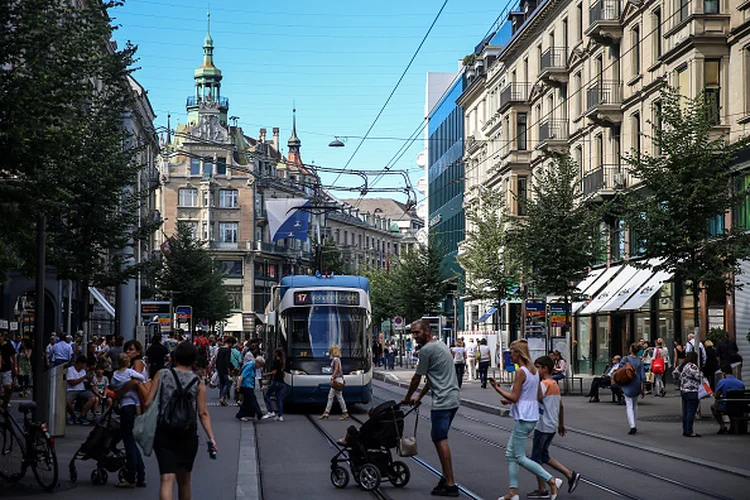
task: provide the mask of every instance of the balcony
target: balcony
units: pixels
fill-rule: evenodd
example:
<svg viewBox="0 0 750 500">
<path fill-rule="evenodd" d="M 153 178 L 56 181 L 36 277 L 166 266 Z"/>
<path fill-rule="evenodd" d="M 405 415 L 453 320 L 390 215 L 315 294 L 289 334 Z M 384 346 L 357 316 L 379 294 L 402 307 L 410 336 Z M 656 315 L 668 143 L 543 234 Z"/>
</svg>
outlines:
<svg viewBox="0 0 750 500">
<path fill-rule="evenodd" d="M 210 241 L 209 245 L 211 249 L 228 250 L 238 250 L 239 246 L 238 242 Z"/>
<path fill-rule="evenodd" d="M 568 83 L 567 52 L 566 48 L 549 48 L 542 54 L 541 63 L 541 69 L 539 74 L 539 78 L 546 83 L 556 86 Z"/>
<path fill-rule="evenodd" d="M 549 154 L 564 154 L 568 152 L 568 120 L 549 120 L 540 124 L 539 131 L 539 142 L 538 149 Z"/>
<path fill-rule="evenodd" d="M 312 259 L 312 252 L 307 250 L 291 248 L 286 246 L 282 246 L 271 243 L 260 241 L 254 241 L 254 248 L 255 251 L 274 255 L 293 258 L 294 257 L 299 257 L 303 259 Z M 252 247 L 249 243 L 248 248 Z"/>
<path fill-rule="evenodd" d="M 526 104 L 528 100 L 531 84 L 527 83 L 510 83 L 501 90 L 499 110 L 501 113 L 508 109 L 511 105 Z"/>
<path fill-rule="evenodd" d="M 621 107 L 622 101 L 622 84 L 618 81 L 599 80 L 587 88 L 587 105 L 586 116 L 593 121 L 603 126 L 611 126 L 620 124 L 622 122 L 623 114 Z"/>
<path fill-rule="evenodd" d="M 613 196 L 617 190 L 626 186 L 626 177 L 620 165 L 602 165 L 594 170 L 585 174 L 582 180 L 582 188 L 584 197 L 600 200 Z"/>
<path fill-rule="evenodd" d="M 589 26 L 585 34 L 599 43 L 606 45 L 610 45 L 617 44 L 623 35 L 623 29 L 620 20 L 620 0 L 599 0 L 590 7 L 589 12 Z"/>
<path fill-rule="evenodd" d="M 196 98 L 196 96 L 189 96 L 186 100 L 186 107 L 194 107 L 204 103 L 215 103 L 211 100 L 205 100 L 200 97 Z M 229 105 L 229 99 L 225 97 L 221 97 L 218 103 L 220 109 L 228 109 Z"/>
</svg>

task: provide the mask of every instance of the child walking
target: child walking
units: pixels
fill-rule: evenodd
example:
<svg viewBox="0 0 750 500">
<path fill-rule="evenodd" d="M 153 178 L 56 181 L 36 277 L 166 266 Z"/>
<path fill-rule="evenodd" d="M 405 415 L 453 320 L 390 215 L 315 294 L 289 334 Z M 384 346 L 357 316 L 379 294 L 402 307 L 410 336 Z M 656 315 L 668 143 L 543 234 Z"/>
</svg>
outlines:
<svg viewBox="0 0 750 500">
<path fill-rule="evenodd" d="M 554 361 L 548 356 L 543 356 L 535 360 L 535 366 L 540 377 L 542 398 L 539 405 L 539 418 L 534 433 L 531 459 L 541 465 L 547 464 L 563 474 L 568 480 L 568 493 L 572 493 L 577 488 L 581 474 L 575 471 L 571 471 L 558 461 L 550 457 L 549 448 L 556 432 L 561 436 L 565 436 L 564 415 L 560 390 L 556 381 L 550 376 L 554 368 Z M 547 483 L 537 476 L 538 489 L 526 496 L 530 499 L 550 499 L 550 493 L 546 490 Z"/>
</svg>

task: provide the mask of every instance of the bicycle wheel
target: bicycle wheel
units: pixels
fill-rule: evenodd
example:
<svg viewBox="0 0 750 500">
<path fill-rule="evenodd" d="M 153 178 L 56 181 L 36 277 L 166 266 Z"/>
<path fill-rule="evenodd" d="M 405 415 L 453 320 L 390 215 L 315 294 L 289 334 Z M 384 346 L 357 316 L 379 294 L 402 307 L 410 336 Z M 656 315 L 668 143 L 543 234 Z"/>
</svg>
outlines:
<svg viewBox="0 0 750 500">
<path fill-rule="evenodd" d="M 12 482 L 20 480 L 23 476 L 25 472 L 24 460 L 25 456 L 23 443 L 18 434 L 9 421 L 0 425 L 0 478 Z"/>
<path fill-rule="evenodd" d="M 34 475 L 37 481 L 44 490 L 49 491 L 53 490 L 57 486 L 58 478 L 58 465 L 56 453 L 54 446 L 47 434 L 40 429 L 35 432 L 33 440 L 33 456 L 30 461 Z"/>
</svg>

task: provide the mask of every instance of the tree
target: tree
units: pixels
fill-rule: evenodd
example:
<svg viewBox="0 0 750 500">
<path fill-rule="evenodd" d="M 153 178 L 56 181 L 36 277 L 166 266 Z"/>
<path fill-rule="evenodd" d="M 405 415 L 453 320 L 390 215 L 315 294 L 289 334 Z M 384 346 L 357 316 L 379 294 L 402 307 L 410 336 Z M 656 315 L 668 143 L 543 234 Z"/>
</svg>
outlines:
<svg viewBox="0 0 750 500">
<path fill-rule="evenodd" d="M 506 216 L 504 199 L 500 193 L 484 188 L 479 197 L 479 208 L 467 212 L 468 229 L 464 243 L 464 250 L 457 260 L 464 270 L 463 293 L 471 300 L 488 300 L 498 304 L 509 296 L 518 283 L 518 273 L 517 262 L 511 257 L 514 253 L 506 251 L 509 243 L 508 221 Z"/>
<path fill-rule="evenodd" d="M 568 322 L 569 303 L 577 294 L 576 284 L 586 275 L 589 268 L 595 264 L 599 242 L 595 232 L 604 209 L 583 200 L 577 165 L 567 155 L 555 157 L 549 167 L 541 167 L 532 182 L 532 195 L 528 200 L 518 200 L 525 209 L 526 216 L 518 219 L 518 224 L 512 231 L 512 247 L 522 264 L 524 281 L 540 293 L 565 297 L 566 307 L 566 326 Z"/>
<path fill-rule="evenodd" d="M 163 267 L 157 278 L 157 288 L 162 296 L 172 298 L 174 303 L 193 306 L 193 315 L 196 321 L 205 320 L 212 324 L 227 319 L 231 312 L 231 303 L 223 282 L 223 278 L 216 263 L 205 249 L 203 242 L 194 239 L 191 228 L 184 222 L 178 221 L 176 235 L 169 239 L 169 246 L 163 255 Z"/>
<path fill-rule="evenodd" d="M 683 282 L 691 286 L 695 298 L 710 284 L 719 283 L 729 290 L 733 285 L 733 277 L 741 272 L 740 262 L 750 256 L 750 235 L 741 227 L 724 228 L 724 216 L 747 198 L 746 188 L 734 190 L 732 169 L 739 152 L 750 147 L 750 138 L 744 137 L 730 143 L 727 136 L 715 131 L 719 111 L 703 94 L 693 99 L 682 97 L 677 90 L 667 87 L 662 90 L 657 111 L 658 126 L 653 127 L 653 138 L 658 154 L 653 154 L 644 150 L 631 152 L 624 158 L 638 182 L 624 192 L 623 218 L 635 235 L 644 260 L 660 259 L 653 269 L 673 273 L 676 282 Z"/>
<path fill-rule="evenodd" d="M 123 117 L 132 107 L 133 94 L 128 80 L 134 60 L 135 48 L 129 44 L 119 51 L 109 41 L 112 29 L 108 12 L 117 2 L 89 2 L 75 8 L 57 0 L 32 0 L 21 2 L 0 1 L 0 22 L 6 28 L 0 31 L 0 196 L 0 220 L 15 221 L 12 230 L 3 232 L 6 240 L 0 249 L 0 277 L 4 277 L 10 266 L 20 266 L 27 275 L 34 275 L 35 257 L 34 223 L 47 219 L 48 263 L 57 268 L 59 277 L 81 281 L 84 295 L 89 285 L 116 285 L 135 275 L 138 269 L 125 263 L 132 257 L 122 250 L 155 231 L 157 224 L 146 224 L 137 230 L 138 212 L 146 195 L 132 191 L 142 167 L 133 160 L 141 145 L 134 144 L 123 125 Z"/>
<path fill-rule="evenodd" d="M 427 244 L 418 244 L 401 255 L 397 266 L 390 271 L 397 293 L 394 297 L 395 305 L 407 321 L 413 321 L 427 315 L 437 314 L 440 309 L 440 304 L 448 292 L 449 286 L 449 278 L 443 258 L 445 253 L 435 240 L 431 239 Z"/>
<path fill-rule="evenodd" d="M 319 271 L 322 273 L 347 274 L 349 270 L 342 257 L 341 252 L 332 238 L 328 237 L 323 240 L 317 247 L 315 261 L 319 267 Z"/>
<path fill-rule="evenodd" d="M 375 324 L 379 325 L 384 321 L 390 320 L 394 317 L 403 313 L 399 308 L 399 301 L 397 298 L 399 294 L 399 288 L 394 278 L 396 273 L 383 268 L 368 268 L 362 271 L 363 275 L 369 279 L 370 283 L 370 297 L 373 321 Z"/>
</svg>

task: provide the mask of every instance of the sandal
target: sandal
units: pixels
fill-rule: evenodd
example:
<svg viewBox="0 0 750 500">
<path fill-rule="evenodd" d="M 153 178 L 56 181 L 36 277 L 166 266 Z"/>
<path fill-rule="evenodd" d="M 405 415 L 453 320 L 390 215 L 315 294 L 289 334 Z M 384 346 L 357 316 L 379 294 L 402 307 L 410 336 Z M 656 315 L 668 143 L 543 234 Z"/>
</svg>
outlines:
<svg viewBox="0 0 750 500">
<path fill-rule="evenodd" d="M 339 420 L 345 420 L 349 418 L 349 417 L 348 413 L 343 413 L 340 418 Z"/>
<path fill-rule="evenodd" d="M 327 419 L 329 418 L 329 414 L 327 412 L 323 414 L 318 418 L 321 419 Z"/>
</svg>

